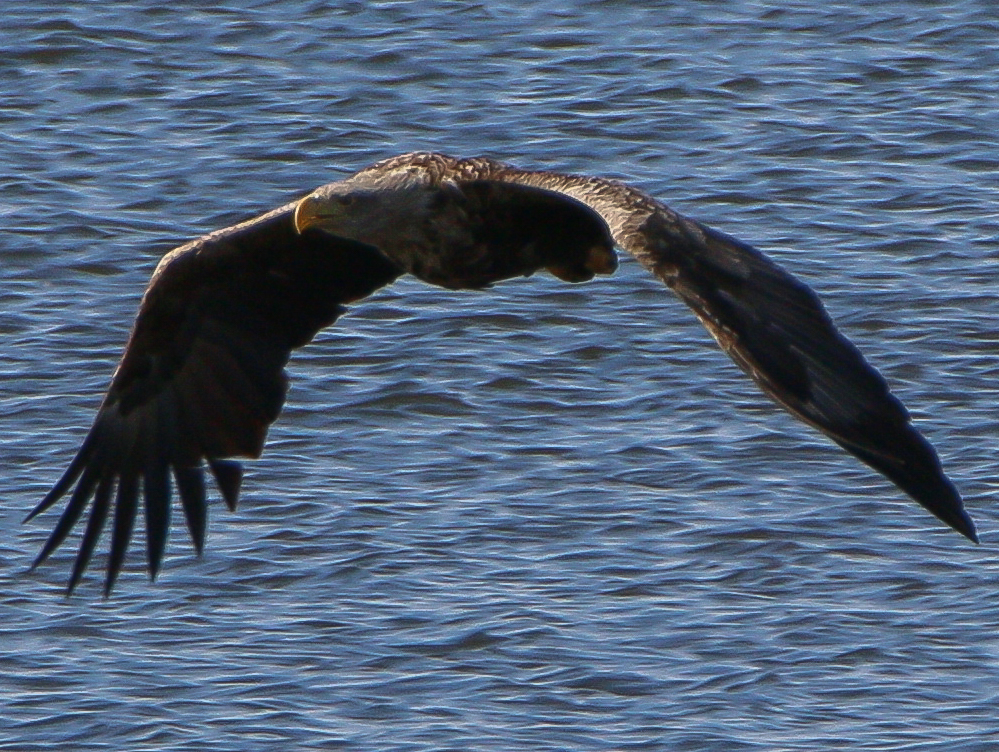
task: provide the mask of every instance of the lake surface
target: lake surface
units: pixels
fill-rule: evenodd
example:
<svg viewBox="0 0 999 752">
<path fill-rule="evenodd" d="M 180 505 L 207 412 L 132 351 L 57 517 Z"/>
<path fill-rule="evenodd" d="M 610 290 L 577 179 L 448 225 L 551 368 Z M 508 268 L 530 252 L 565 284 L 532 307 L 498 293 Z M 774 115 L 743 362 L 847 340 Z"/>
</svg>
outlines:
<svg viewBox="0 0 999 752">
<path fill-rule="evenodd" d="M 750 750 L 982 751 L 999 749 L 999 515 L 996 511 L 999 374 L 999 180 L 999 15 L 990 2 L 502 2 L 253 3 L 202 9 L 196 4 L 70 2 L 3 9 L 0 85 L 0 750 L 37 750 Z M 147 582 L 139 535 L 112 599 L 100 598 L 100 557 L 72 599 L 62 596 L 76 538 L 35 573 L 26 572 L 55 517 L 19 524 L 69 462 L 92 421 L 156 259 L 180 242 L 264 211 L 381 158 L 417 149 L 492 156 L 518 165 L 621 177 L 683 212 L 759 246 L 819 291 L 837 322 L 889 379 L 961 488 L 984 541 L 973 547 L 850 456 L 772 406 L 723 355 L 687 309 L 629 259 L 613 278 L 573 287 L 541 275 L 480 293 L 450 293 L 405 280 L 364 302 L 292 359 L 290 399 L 261 460 L 250 464 L 238 512 L 213 504 L 206 555 L 196 558 L 178 516 L 159 581 Z"/>
</svg>

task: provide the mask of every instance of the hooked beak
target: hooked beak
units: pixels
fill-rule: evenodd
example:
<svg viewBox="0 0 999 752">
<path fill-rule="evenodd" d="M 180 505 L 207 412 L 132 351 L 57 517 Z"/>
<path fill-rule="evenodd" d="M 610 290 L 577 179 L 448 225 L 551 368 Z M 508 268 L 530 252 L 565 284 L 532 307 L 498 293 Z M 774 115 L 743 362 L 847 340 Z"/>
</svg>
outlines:
<svg viewBox="0 0 999 752">
<path fill-rule="evenodd" d="M 328 203 L 313 195 L 309 195 L 300 201 L 294 212 L 294 224 L 296 231 L 300 234 L 310 227 L 324 228 L 329 226 L 333 215 L 329 208 Z"/>
</svg>

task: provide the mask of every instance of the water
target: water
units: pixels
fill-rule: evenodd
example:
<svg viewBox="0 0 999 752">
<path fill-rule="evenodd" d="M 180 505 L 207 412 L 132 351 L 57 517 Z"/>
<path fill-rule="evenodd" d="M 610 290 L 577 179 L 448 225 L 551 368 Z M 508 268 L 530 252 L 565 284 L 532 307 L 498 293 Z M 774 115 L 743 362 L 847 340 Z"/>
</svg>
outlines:
<svg viewBox="0 0 999 752">
<path fill-rule="evenodd" d="M 988 2 L 791 3 L 441 3 L 257 3 L 247 6 L 67 3 L 4 9 L 0 74 L 0 441 L 3 499 L 0 551 L 0 749 L 261 750 L 993 750 L 999 742 L 999 566 L 995 561 L 997 344 L 997 15 Z M 213 506 L 207 553 L 197 560 L 178 525 L 159 582 L 146 582 L 137 545 L 112 599 L 104 601 L 94 572 L 71 600 L 61 595 L 74 547 L 25 574 L 51 523 L 18 524 L 69 461 L 94 415 L 157 257 L 179 242 L 260 212 L 380 158 L 420 148 L 624 178 L 689 214 L 762 247 L 817 289 L 842 327 L 884 373 L 940 453 L 981 529 L 983 546 L 967 544 L 846 454 L 770 406 L 715 347 L 688 311 L 630 261 L 613 279 L 572 287 L 544 277 L 504 284 L 489 293 L 449 293 L 406 280 L 368 300 L 292 360 L 293 390 L 263 459 L 250 468 L 238 513 Z"/>
</svg>

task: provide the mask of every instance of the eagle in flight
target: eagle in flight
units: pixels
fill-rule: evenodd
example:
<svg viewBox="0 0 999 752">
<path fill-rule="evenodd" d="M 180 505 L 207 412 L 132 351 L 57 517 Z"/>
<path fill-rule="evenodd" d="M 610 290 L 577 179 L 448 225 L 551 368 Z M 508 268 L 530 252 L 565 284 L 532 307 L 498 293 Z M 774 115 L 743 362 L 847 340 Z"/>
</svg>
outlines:
<svg viewBox="0 0 999 752">
<path fill-rule="evenodd" d="M 975 542 L 976 531 L 932 446 L 920 435 L 882 377 L 836 328 L 813 291 L 749 245 L 677 213 L 645 193 L 617 181 L 544 171 L 524 171 L 487 158 L 457 159 L 434 153 L 413 153 L 385 160 L 259 217 L 207 235 L 170 251 L 159 263 L 146 290 L 130 338 L 93 425 L 63 476 L 27 518 L 31 519 L 73 492 L 32 567 L 46 560 L 90 508 L 67 589 L 72 592 L 86 568 L 109 518 L 113 517 L 104 594 L 109 594 L 121 569 L 142 498 L 149 573 L 155 578 L 167 540 L 174 485 L 196 550 L 202 551 L 207 521 L 205 465 L 230 509 L 236 506 L 243 472 L 235 457 L 260 457 L 269 426 L 279 415 L 288 389 L 284 368 L 290 356 L 356 302 L 405 274 L 450 289 L 481 289 L 499 281 L 544 270 L 568 282 L 581 282 L 617 269 L 616 247 L 630 253 L 692 309 L 724 351 L 769 397 L 889 479 L 938 518 Z"/>
</svg>

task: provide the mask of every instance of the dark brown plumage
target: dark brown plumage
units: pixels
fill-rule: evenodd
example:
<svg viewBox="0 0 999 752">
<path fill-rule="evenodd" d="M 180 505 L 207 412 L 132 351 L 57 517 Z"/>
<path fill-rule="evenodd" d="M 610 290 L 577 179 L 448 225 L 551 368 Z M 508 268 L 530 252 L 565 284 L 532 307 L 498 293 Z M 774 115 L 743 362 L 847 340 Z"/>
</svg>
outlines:
<svg viewBox="0 0 999 752">
<path fill-rule="evenodd" d="M 749 245 L 681 216 L 645 194 L 615 181 L 545 172 L 521 171 L 487 159 L 461 160 L 423 152 L 390 159 L 249 222 L 208 235 L 166 255 L 153 274 L 125 352 L 94 425 L 65 474 L 28 517 L 39 515 L 76 487 L 34 566 L 61 544 L 90 504 L 90 513 L 68 587 L 76 587 L 114 507 L 106 594 L 121 569 L 140 500 L 144 496 L 148 566 L 154 578 L 160 565 L 170 521 L 171 485 L 177 488 L 192 539 L 200 553 L 205 535 L 206 499 L 202 465 L 207 464 L 230 508 L 236 504 L 242 471 L 232 457 L 259 457 L 268 428 L 281 411 L 287 387 L 283 369 L 291 353 L 344 312 L 343 305 L 364 297 L 406 272 L 432 284 L 455 289 L 477 288 L 544 269 L 567 281 L 582 281 L 616 269 L 615 245 L 633 254 L 688 304 L 731 358 L 774 400 L 896 483 L 933 514 L 974 541 L 974 527 L 930 444 L 912 427 L 907 412 L 878 373 L 836 329 L 813 292 Z"/>
</svg>

